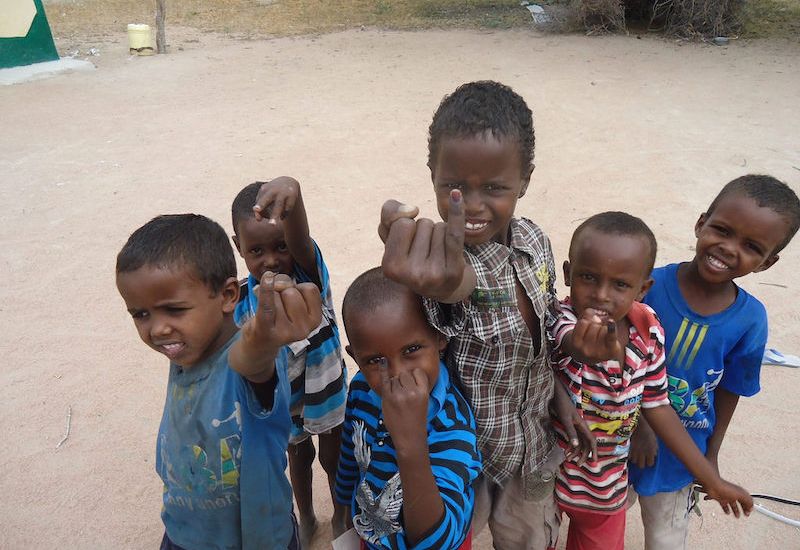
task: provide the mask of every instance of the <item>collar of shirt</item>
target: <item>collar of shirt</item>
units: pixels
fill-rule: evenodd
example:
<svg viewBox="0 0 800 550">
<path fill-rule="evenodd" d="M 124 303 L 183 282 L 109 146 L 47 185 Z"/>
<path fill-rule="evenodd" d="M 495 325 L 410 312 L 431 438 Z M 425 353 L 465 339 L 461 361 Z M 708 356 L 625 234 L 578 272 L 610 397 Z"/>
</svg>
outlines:
<svg viewBox="0 0 800 550">
<path fill-rule="evenodd" d="M 510 221 L 509 231 L 510 233 L 508 246 L 499 243 L 491 240 L 474 246 L 467 246 L 466 250 L 475 256 L 484 265 L 491 271 L 495 271 L 499 267 L 503 266 L 507 262 L 507 258 L 511 255 L 513 250 L 518 250 L 532 257 L 537 253 L 530 240 L 525 238 L 519 227 L 519 220 L 513 217 Z"/>
</svg>

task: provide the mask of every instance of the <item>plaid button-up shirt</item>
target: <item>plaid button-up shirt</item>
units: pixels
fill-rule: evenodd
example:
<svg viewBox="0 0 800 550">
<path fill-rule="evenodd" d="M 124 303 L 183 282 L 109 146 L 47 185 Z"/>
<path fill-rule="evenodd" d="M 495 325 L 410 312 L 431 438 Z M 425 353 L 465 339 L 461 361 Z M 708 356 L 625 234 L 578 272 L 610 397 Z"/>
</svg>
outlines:
<svg viewBox="0 0 800 550">
<path fill-rule="evenodd" d="M 550 366 L 546 327 L 556 308 L 554 261 L 549 240 L 536 224 L 524 218 L 511 220 L 509 246 L 491 242 L 465 248 L 465 257 L 477 273 L 477 285 L 471 296 L 459 304 L 447 305 L 425 298 L 425 307 L 429 322 L 449 338 L 446 361 L 474 411 L 477 427 L 478 444 L 484 461 L 484 474 L 492 481 L 500 485 L 520 472 L 526 494 L 533 494 L 543 480 L 537 471 L 546 461 L 555 441 L 548 408 L 553 394 L 554 376 Z M 523 286 L 538 318 L 540 343 L 536 347 L 517 305 L 516 280 Z"/>
</svg>

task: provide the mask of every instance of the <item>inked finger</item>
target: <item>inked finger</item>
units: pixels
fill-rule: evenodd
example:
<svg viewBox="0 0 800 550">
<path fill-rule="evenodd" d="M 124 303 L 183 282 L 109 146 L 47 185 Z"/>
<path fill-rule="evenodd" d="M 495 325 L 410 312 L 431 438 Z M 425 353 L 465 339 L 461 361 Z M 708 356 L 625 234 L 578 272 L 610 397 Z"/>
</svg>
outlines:
<svg viewBox="0 0 800 550">
<path fill-rule="evenodd" d="M 465 215 L 463 205 L 463 198 L 460 190 L 455 189 L 450 192 L 448 211 L 446 247 L 447 260 L 449 264 L 453 260 L 459 259 L 463 262 L 463 254 L 465 230 Z"/>
<path fill-rule="evenodd" d="M 391 390 L 391 385 L 388 366 L 387 358 L 381 358 L 378 363 L 378 367 L 380 382 L 384 394 Z"/>
</svg>

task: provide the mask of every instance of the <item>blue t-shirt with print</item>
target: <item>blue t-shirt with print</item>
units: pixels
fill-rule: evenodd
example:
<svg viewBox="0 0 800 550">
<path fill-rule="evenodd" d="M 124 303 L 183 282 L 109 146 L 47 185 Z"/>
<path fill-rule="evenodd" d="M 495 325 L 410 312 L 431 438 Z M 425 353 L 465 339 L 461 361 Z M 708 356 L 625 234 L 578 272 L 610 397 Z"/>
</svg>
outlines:
<svg viewBox="0 0 800 550">
<path fill-rule="evenodd" d="M 643 300 L 655 310 L 664 328 L 666 337 L 668 390 L 671 404 L 689 434 L 703 453 L 707 451 L 707 442 L 715 427 L 714 389 L 719 386 L 739 396 L 752 396 L 760 390 L 760 368 L 767 337 L 767 314 L 762 303 L 738 286 L 735 302 L 724 311 L 710 316 L 699 315 L 690 309 L 679 289 L 677 275 L 679 264 L 670 264 L 653 271 L 654 284 Z M 638 494 L 648 496 L 661 492 L 672 492 L 682 488 L 693 481 L 693 476 L 659 438 L 658 452 L 654 466 L 642 469 L 630 464 L 629 479 Z"/>
<path fill-rule="evenodd" d="M 290 421 L 288 406 L 289 389 L 287 380 L 285 351 L 276 358 L 275 384 L 272 407 L 269 411 L 263 407 L 249 382 L 229 367 L 228 356 L 231 345 L 240 337 L 238 332 L 221 349 L 204 361 L 186 370 L 171 362 L 165 405 L 157 442 L 156 469 L 164 484 L 162 517 L 169 538 L 174 544 L 187 549 L 244 549 L 287 548 L 293 533 L 291 490 L 285 473 Z"/>
</svg>

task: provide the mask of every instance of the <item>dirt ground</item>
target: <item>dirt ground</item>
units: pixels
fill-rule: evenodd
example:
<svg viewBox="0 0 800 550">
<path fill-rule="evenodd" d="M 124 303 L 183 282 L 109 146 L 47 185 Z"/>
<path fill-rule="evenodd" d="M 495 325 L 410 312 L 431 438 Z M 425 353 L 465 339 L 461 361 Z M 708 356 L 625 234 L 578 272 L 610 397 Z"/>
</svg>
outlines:
<svg viewBox="0 0 800 550">
<path fill-rule="evenodd" d="M 800 110 L 800 45 L 778 42 L 735 42 L 723 48 L 630 37 L 543 36 L 532 31 L 436 31 L 414 32 L 353 31 L 310 38 L 235 40 L 172 27 L 170 56 L 130 58 L 122 32 L 97 42 L 96 71 L 0 88 L 0 195 L 5 213 L 0 222 L 0 265 L 7 282 L 0 290 L 0 328 L 4 365 L 0 372 L 0 434 L 9 445 L 0 459 L 0 548 L 155 548 L 160 538 L 160 483 L 154 471 L 154 443 L 164 398 L 167 361 L 141 344 L 114 286 L 114 256 L 131 231 L 158 213 L 203 212 L 228 227 L 230 201 L 245 183 L 286 173 L 303 183 L 312 232 L 326 254 L 337 302 L 354 276 L 380 261 L 381 247 L 375 231 L 380 203 L 391 197 L 418 204 L 425 215 L 435 216 L 426 158 L 426 128 L 439 99 L 462 81 L 487 78 L 503 81 L 520 92 L 534 109 L 537 138 L 536 168 L 528 195 L 519 204 L 518 213 L 535 219 L 552 238 L 558 264 L 564 259 L 570 233 L 583 217 L 607 209 L 624 209 L 645 218 L 661 244 L 658 263 L 689 259 L 693 245 L 692 223 L 724 182 L 747 172 L 775 174 L 800 192 Z M 753 491 L 800 498 L 800 457 L 795 419 L 800 371 L 765 366 L 760 395 L 742 402 L 722 451 L 722 473 Z M 800 245 L 793 243 L 772 270 L 745 278 L 741 284 L 766 302 L 771 327 L 770 346 L 800 354 L 797 271 L 800 266 Z M 713 502 L 703 505 L 704 518 L 692 522 L 691 547 L 706 549 L 800 548 L 799 531 L 758 514 L 744 520 L 728 519 Z M 323 474 L 317 470 L 315 499 L 322 524 L 330 513 Z M 629 548 L 643 547 L 637 508 L 629 512 Z M 60 449 L 67 411 L 71 406 L 71 433 Z M 327 549 L 329 530 L 321 529 L 315 547 Z M 798 518 L 797 508 L 768 505 L 775 511 Z M 490 548 L 485 534 L 476 547 Z"/>
</svg>

